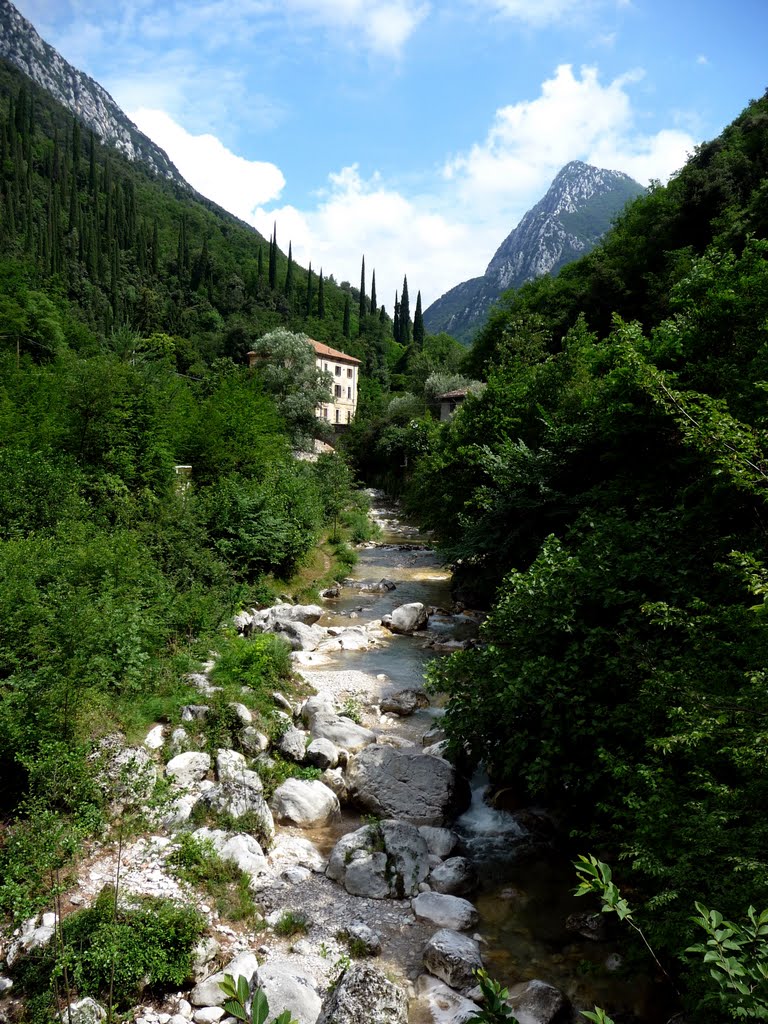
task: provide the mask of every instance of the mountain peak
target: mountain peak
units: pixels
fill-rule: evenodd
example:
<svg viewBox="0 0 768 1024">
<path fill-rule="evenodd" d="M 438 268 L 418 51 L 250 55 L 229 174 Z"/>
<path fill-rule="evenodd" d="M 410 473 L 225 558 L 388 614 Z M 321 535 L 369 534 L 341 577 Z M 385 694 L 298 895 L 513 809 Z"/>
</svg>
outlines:
<svg viewBox="0 0 768 1024">
<path fill-rule="evenodd" d="M 46 90 L 100 139 L 116 148 L 131 160 L 144 162 L 156 174 L 189 189 L 188 184 L 163 150 L 157 146 L 132 123 L 105 89 L 86 74 L 73 67 L 55 49 L 42 39 L 34 27 L 9 0 L 0 0 L 0 56 L 16 67 L 34 82 Z"/>
<path fill-rule="evenodd" d="M 498 248 L 482 277 L 458 285 L 435 302 L 424 313 L 425 326 L 432 332 L 444 330 L 468 343 L 484 321 L 491 307 L 503 292 L 547 273 L 556 274 L 564 265 L 591 251 L 626 204 L 645 190 L 624 172 L 596 167 L 579 160 L 573 160 L 566 164 L 556 175 L 545 195 L 525 215 Z"/>
</svg>

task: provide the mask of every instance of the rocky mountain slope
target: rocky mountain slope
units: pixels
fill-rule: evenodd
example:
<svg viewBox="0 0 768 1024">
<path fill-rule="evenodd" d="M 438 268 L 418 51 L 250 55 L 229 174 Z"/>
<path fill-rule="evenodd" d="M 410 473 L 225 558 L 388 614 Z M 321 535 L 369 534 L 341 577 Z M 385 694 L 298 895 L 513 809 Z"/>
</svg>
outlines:
<svg viewBox="0 0 768 1024">
<path fill-rule="evenodd" d="M 555 274 L 566 264 L 586 254 L 597 244 L 625 205 L 645 190 L 627 174 L 599 168 L 574 160 L 560 170 L 546 194 L 521 220 L 500 246 L 490 262 L 484 275 L 459 284 L 433 303 L 424 313 L 425 327 L 432 333 L 446 331 L 462 341 L 469 343 L 475 332 L 483 323 L 491 307 L 503 292 L 547 273 Z"/>
<path fill-rule="evenodd" d="M 103 141 L 111 144 L 131 160 L 144 162 L 158 175 L 189 189 L 188 185 L 165 152 L 138 129 L 101 85 L 66 61 L 55 49 L 42 39 L 31 23 L 23 17 L 10 0 L 0 0 L 0 55 L 15 66 L 44 89 L 76 116 Z"/>
</svg>

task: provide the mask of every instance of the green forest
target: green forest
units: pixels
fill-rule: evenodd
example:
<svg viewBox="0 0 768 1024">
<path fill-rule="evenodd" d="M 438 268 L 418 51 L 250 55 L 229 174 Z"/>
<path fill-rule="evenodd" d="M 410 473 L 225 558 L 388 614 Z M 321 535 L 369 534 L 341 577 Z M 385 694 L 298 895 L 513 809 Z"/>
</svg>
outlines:
<svg viewBox="0 0 768 1024">
<path fill-rule="evenodd" d="M 88 760 L 94 741 L 118 729 L 133 737 L 195 695 L 184 682 L 239 607 L 268 604 L 289 587 L 301 598 L 354 559 L 344 541 L 366 539 L 367 519 L 354 479 L 397 493 L 453 568 L 458 600 L 489 611 L 477 646 L 434 662 L 428 686 L 448 696 L 446 720 L 452 749 L 470 764 L 485 763 L 494 785 L 551 809 L 575 850 L 606 860 L 632 897 L 633 913 L 697 1023 L 768 1017 L 768 957 L 762 933 L 733 950 L 735 986 L 722 990 L 703 957 L 686 952 L 702 935 L 693 919 L 697 903 L 737 922 L 768 906 L 768 638 L 768 96 L 753 102 L 719 138 L 700 147 L 679 174 L 629 205 L 600 245 L 582 260 L 503 297 L 469 351 L 447 335 L 425 336 L 419 293 L 412 314 L 406 281 L 390 318 L 361 270 L 360 289 L 304 267 L 235 218 L 106 149 L 42 92 L 4 64 L 0 76 L 0 770 L 0 913 L 9 924 L 46 905 L 52 877 L 88 837 L 105 828 L 107 808 Z M 358 415 L 334 454 L 311 463 L 293 457 L 320 429 L 313 410 L 326 385 L 296 334 L 306 334 L 363 360 Z M 247 368 L 246 353 L 261 344 L 278 356 L 284 375 Z M 451 422 L 439 423 L 438 397 L 459 387 L 468 395 Z M 259 654 L 265 680 L 280 657 L 274 651 Z M 329 562 L 311 573 L 319 544 Z M 192 465 L 191 487 L 175 470 Z"/>
</svg>

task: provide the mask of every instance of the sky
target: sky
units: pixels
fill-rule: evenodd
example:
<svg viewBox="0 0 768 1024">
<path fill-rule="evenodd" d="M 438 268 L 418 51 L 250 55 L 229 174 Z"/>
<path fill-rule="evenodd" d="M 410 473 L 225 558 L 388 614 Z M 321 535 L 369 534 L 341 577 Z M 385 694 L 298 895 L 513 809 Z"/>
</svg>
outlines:
<svg viewBox="0 0 768 1024">
<path fill-rule="evenodd" d="M 378 298 L 390 310 L 406 273 L 411 297 L 420 289 L 425 307 L 455 284 L 482 273 L 499 245 L 567 161 L 575 159 L 626 172 L 642 184 L 670 178 L 699 143 L 715 136 L 767 87 L 768 0 L 323 0 L 15 0 L 19 9 L 66 59 L 101 83 L 137 125 L 164 149 L 193 187 L 269 236 L 276 222 L 279 247 L 287 252 L 289 239 L 298 263 L 357 285 L 364 255 L 368 274 L 375 268 Z"/>
</svg>

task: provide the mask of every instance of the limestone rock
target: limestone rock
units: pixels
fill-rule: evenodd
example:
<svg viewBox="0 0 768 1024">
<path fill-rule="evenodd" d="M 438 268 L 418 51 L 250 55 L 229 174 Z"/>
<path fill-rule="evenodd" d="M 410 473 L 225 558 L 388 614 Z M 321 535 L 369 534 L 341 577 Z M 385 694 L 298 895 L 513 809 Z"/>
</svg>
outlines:
<svg viewBox="0 0 768 1024">
<path fill-rule="evenodd" d="M 67 1024 L 100 1024 L 107 1019 L 107 1015 L 106 1010 L 91 997 L 87 997 L 75 1002 L 69 1004 L 64 1013 L 64 1019 Z"/>
<path fill-rule="evenodd" d="M 466 992 L 472 989 L 476 983 L 474 971 L 482 966 L 479 945 L 474 939 L 448 929 L 441 929 L 434 934 L 427 943 L 424 953 L 424 965 L 429 972 L 443 981 L 453 989 Z"/>
<path fill-rule="evenodd" d="M 399 819 L 417 825 L 442 826 L 453 810 L 461 810 L 468 805 L 469 791 L 467 783 L 459 777 L 454 767 L 447 762 L 410 749 L 400 750 L 382 745 L 373 745 L 358 753 L 350 760 L 347 770 L 347 783 L 351 798 L 357 805 L 375 814 Z"/>
<path fill-rule="evenodd" d="M 471 893 L 477 888 L 478 882 L 477 872 L 471 862 L 466 858 L 458 856 L 449 858 L 439 865 L 433 868 L 429 877 L 429 882 L 435 892 L 460 896 Z"/>
<path fill-rule="evenodd" d="M 469 1024 L 478 1012 L 477 1004 L 449 988 L 443 981 L 425 973 L 418 978 L 416 984 L 417 1006 L 428 1014 L 433 1024 Z"/>
<path fill-rule="evenodd" d="M 383 697 L 380 704 L 382 711 L 402 717 L 410 716 L 416 711 L 429 705 L 429 699 L 423 690 L 405 689 L 390 694 Z"/>
<path fill-rule="evenodd" d="M 311 976 L 287 964 L 269 962 L 259 966 L 256 982 L 264 991 L 271 1009 L 270 1018 L 278 1013 L 288 1009 L 293 1017 L 301 1024 L 316 1024 L 323 1003 L 316 991 L 316 983 Z"/>
<path fill-rule="evenodd" d="M 351 924 L 342 930 L 348 938 L 358 944 L 364 951 L 366 956 L 378 956 L 382 948 L 381 937 L 362 921 L 358 921 Z"/>
<path fill-rule="evenodd" d="M 448 857 L 455 847 L 458 842 L 458 835 L 449 829 L 431 826 L 421 826 L 419 829 L 420 834 L 424 837 L 430 853 L 442 859 Z"/>
<path fill-rule="evenodd" d="M 312 740 L 305 750 L 305 762 L 322 770 L 335 768 L 338 763 L 339 759 L 339 751 L 335 744 L 329 740 L 324 738 L 318 738 Z"/>
<path fill-rule="evenodd" d="M 326 997 L 317 1024 L 407 1024 L 407 999 L 403 989 L 389 980 L 381 971 L 368 964 L 354 964 L 344 973 L 334 991 Z"/>
<path fill-rule="evenodd" d="M 175 756 L 166 766 L 166 774 L 177 787 L 188 788 L 205 778 L 211 766 L 211 757 L 206 753 L 202 752 L 188 751 Z"/>
<path fill-rule="evenodd" d="M 441 928 L 446 928 L 455 931 L 464 931 L 476 925 L 478 920 L 478 913 L 474 906 L 467 901 L 459 897 L 433 892 L 425 892 L 420 894 L 412 900 L 411 906 L 417 918 L 431 923 Z"/>
<path fill-rule="evenodd" d="M 243 749 L 249 754 L 253 756 L 262 753 L 268 749 L 270 741 L 266 735 L 260 732 L 254 726 L 247 726 L 241 730 L 238 738 Z"/>
<path fill-rule="evenodd" d="M 277 788 L 272 799 L 272 809 L 278 821 L 303 827 L 310 827 L 323 824 L 340 814 L 340 807 L 338 799 L 330 789 L 318 780 L 306 780 L 289 778 Z"/>
<path fill-rule="evenodd" d="M 569 1008 L 569 1000 L 557 987 L 540 980 L 532 980 L 510 987 L 507 1003 L 523 1020 L 523 1024 L 551 1024 Z"/>
<path fill-rule="evenodd" d="M 306 751 L 306 744 L 307 734 L 291 725 L 282 734 L 275 744 L 276 748 L 281 755 L 290 760 L 300 763 L 304 762 Z"/>
<path fill-rule="evenodd" d="M 341 883 L 350 894 L 377 899 L 413 896 L 428 872 L 428 854 L 426 844 L 416 828 L 400 821 L 384 820 L 375 825 L 368 825 L 341 838 L 332 851 L 326 872 L 329 877 Z"/>
<path fill-rule="evenodd" d="M 251 953 L 242 953 L 233 960 L 221 971 L 198 983 L 189 995 L 189 1001 L 194 1007 L 217 1006 L 223 1006 L 226 997 L 219 984 L 223 980 L 225 975 L 229 975 L 236 979 L 240 976 L 245 977 L 250 986 L 258 969 L 258 963 L 255 955 Z"/>
<path fill-rule="evenodd" d="M 402 605 L 394 609 L 391 614 L 382 618 L 382 623 L 393 633 L 409 635 L 426 627 L 429 616 L 428 610 L 425 605 L 420 602 L 414 602 Z"/>
<path fill-rule="evenodd" d="M 164 728 L 160 723 L 149 730 L 143 742 L 144 746 L 151 750 L 156 750 L 161 749 L 165 742 L 164 733 Z"/>
</svg>

